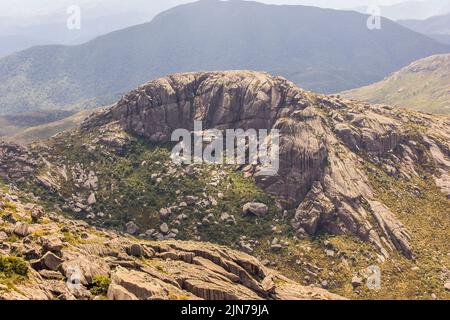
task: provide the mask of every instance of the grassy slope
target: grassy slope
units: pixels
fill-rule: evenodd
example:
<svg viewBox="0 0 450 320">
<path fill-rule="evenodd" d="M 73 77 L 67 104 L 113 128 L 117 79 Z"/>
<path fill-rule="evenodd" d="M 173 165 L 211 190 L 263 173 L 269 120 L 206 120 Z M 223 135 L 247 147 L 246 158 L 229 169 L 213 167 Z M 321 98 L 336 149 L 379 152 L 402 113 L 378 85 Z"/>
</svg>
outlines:
<svg viewBox="0 0 450 320">
<path fill-rule="evenodd" d="M 13 135 L 22 131 L 27 128 L 42 125 L 60 120 L 73 115 L 74 112 L 61 110 L 39 110 L 41 111 L 19 113 L 17 114 L 0 115 L 0 136 L 8 136 Z"/>
<path fill-rule="evenodd" d="M 49 138 L 52 136 L 61 132 L 75 128 L 77 126 L 93 112 L 93 110 L 84 110 L 65 118 L 55 121 L 35 126 L 25 128 L 21 128 L 11 135 L 7 135 L 6 139 L 16 142 L 23 143 L 30 143 L 35 141 Z"/>
<path fill-rule="evenodd" d="M 353 299 L 433 299 L 433 294 L 442 299 L 450 299 L 450 293 L 443 288 L 443 268 L 450 265 L 448 234 L 450 227 L 450 200 L 437 189 L 429 175 L 425 174 L 423 179 L 417 179 L 413 181 L 407 181 L 387 176 L 383 171 L 374 166 L 368 172 L 372 186 L 376 192 L 376 199 L 388 205 L 411 232 L 413 236 L 411 243 L 416 256 L 414 260 L 409 260 L 394 252 L 391 258 L 383 263 L 377 260 L 374 250 L 367 244 L 345 236 L 331 236 L 325 235 L 312 239 L 293 240 L 289 235 L 284 238 L 292 243 L 281 255 L 267 251 L 267 246 L 259 249 L 258 253 L 267 256 L 269 260 L 279 261 L 278 268 L 297 281 L 307 284 L 318 278 L 326 280 L 331 291 Z M 381 290 L 372 290 L 363 285 L 355 290 L 351 286 L 351 278 L 356 274 L 363 276 L 368 266 L 378 266 L 381 270 Z M 325 253 L 326 247 L 338 253 L 332 258 Z M 418 197 L 414 191 L 419 187 L 422 194 Z M 310 270 L 316 273 L 318 277 L 311 276 Z M 321 267 L 316 269 L 310 265 Z M 297 259 L 303 262 L 297 264 Z"/>
<path fill-rule="evenodd" d="M 20 257 L 10 256 L 4 256 L 0 254 L 0 284 L 10 289 L 14 289 L 16 284 L 27 280 L 27 269 L 23 266 L 24 262 Z M 0 218 L 4 216 L 9 214 L 16 215 L 16 207 L 14 203 L 7 201 L 0 196 L 0 202 L 3 202 L 3 206 L 0 206 Z M 7 186 L 0 180 L 0 193 L 7 192 L 8 190 Z M 13 234 L 6 239 L 2 241 L 6 243 L 13 242 L 17 239 Z"/>
<path fill-rule="evenodd" d="M 112 215 L 106 219 L 97 221 L 105 226 L 121 229 L 126 221 L 135 220 L 142 227 L 141 232 L 153 227 L 157 229 L 162 222 L 159 217 L 159 209 L 183 203 L 183 196 L 195 196 L 201 199 L 215 198 L 219 204 L 215 206 L 208 206 L 199 211 L 200 205 L 192 205 L 172 214 L 172 218 L 181 213 L 188 214 L 189 218 L 179 227 L 180 232 L 179 239 L 193 239 L 193 228 L 206 214 L 213 213 L 218 220 L 222 212 L 234 213 L 238 224 L 231 230 L 223 224 L 214 224 L 204 228 L 199 226 L 199 235 L 202 240 L 211 241 L 227 244 L 232 243 L 238 239 L 238 235 L 254 230 L 258 236 L 262 233 L 271 233 L 267 221 L 261 221 L 261 225 L 256 228 L 254 219 L 241 217 L 240 212 L 244 203 L 251 201 L 259 201 L 271 204 L 271 213 L 275 215 L 275 208 L 272 200 L 251 182 L 232 170 L 223 168 L 202 167 L 195 175 L 189 176 L 184 174 L 183 168 L 173 165 L 169 157 L 169 150 L 165 147 L 150 148 L 143 142 L 139 140 L 133 140 L 125 156 L 111 155 L 106 156 L 97 151 L 89 152 L 82 146 L 97 135 L 93 133 L 87 140 L 77 136 L 58 140 L 52 147 L 56 154 L 63 155 L 67 158 L 65 162 L 69 167 L 79 163 L 88 171 L 92 170 L 97 173 L 101 186 L 96 196 L 98 201 L 93 207 L 95 212 L 103 212 Z M 63 185 L 62 195 L 68 197 L 78 190 L 74 187 L 76 183 L 70 176 L 69 181 Z M 210 185 L 212 177 L 217 177 L 218 186 Z M 156 178 L 152 178 L 152 174 L 157 174 L 161 181 L 156 183 Z M 219 190 L 223 195 L 222 199 L 218 197 Z M 42 190 L 36 189 L 37 195 Z M 66 145 L 71 145 L 69 150 Z"/>
<path fill-rule="evenodd" d="M 383 103 L 395 105 L 421 111 L 439 114 L 450 114 L 450 55 L 440 55 L 420 60 L 394 74 L 382 81 L 365 87 L 344 92 L 343 96 L 354 99 L 367 101 L 374 103 Z M 435 64 L 438 64 L 437 68 Z"/>
</svg>

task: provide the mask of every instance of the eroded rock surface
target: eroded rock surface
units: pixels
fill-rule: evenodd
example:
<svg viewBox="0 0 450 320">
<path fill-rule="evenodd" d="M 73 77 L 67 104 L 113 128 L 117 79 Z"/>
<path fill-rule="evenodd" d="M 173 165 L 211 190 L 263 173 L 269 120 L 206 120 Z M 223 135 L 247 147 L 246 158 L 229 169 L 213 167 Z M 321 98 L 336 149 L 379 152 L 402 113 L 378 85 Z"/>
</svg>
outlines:
<svg viewBox="0 0 450 320">
<path fill-rule="evenodd" d="M 84 129 L 100 128 L 115 123 L 128 132 L 148 139 L 154 142 L 164 142 L 169 141 L 172 131 L 181 127 L 192 131 L 194 120 L 201 120 L 205 129 L 216 128 L 222 130 L 227 128 L 256 129 L 280 129 L 280 169 L 277 175 L 268 177 L 261 175 L 261 168 L 257 166 L 247 169 L 262 189 L 283 199 L 287 208 L 297 207 L 292 224 L 299 232 L 313 235 L 320 231 L 336 234 L 349 233 L 373 244 L 385 258 L 393 246 L 411 258 L 408 232 L 385 206 L 369 205 L 374 200 L 374 192 L 368 180 L 365 163 L 373 164 L 390 175 L 401 176 L 409 179 L 419 176 L 423 163 L 436 167 L 434 179 L 443 192 L 449 193 L 449 135 L 450 124 L 448 119 L 393 109 L 389 106 L 364 104 L 310 93 L 300 89 L 287 80 L 264 73 L 245 71 L 177 74 L 149 82 L 126 95 L 114 106 L 94 115 L 83 124 Z"/>
</svg>

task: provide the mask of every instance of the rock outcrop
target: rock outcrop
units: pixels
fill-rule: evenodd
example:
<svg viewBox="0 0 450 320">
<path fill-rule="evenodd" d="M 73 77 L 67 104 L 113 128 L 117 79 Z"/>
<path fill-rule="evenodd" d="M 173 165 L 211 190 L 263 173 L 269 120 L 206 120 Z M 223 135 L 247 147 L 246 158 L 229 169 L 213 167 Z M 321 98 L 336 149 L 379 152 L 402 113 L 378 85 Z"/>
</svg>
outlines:
<svg viewBox="0 0 450 320">
<path fill-rule="evenodd" d="M 283 207 L 297 211 L 291 223 L 299 233 L 313 235 L 322 232 L 333 234 L 350 234 L 374 244 L 383 260 L 394 247 L 408 257 L 413 257 L 414 251 L 410 244 L 410 233 L 387 206 L 378 203 L 367 172 L 375 169 L 388 175 L 410 180 L 421 176 L 424 169 L 431 173 L 437 186 L 450 197 L 450 121 L 446 118 L 400 110 L 384 105 L 373 105 L 340 99 L 339 97 L 318 95 L 300 89 L 286 79 L 271 76 L 265 73 L 245 71 L 216 72 L 176 74 L 149 82 L 126 95 L 117 103 L 90 116 L 81 127 L 80 132 L 97 131 L 97 143 L 119 154 L 125 153 L 129 140 L 128 134 L 144 138 L 153 143 L 169 142 L 173 130 L 182 128 L 193 131 L 194 120 L 202 121 L 204 129 L 278 129 L 280 133 L 280 169 L 275 176 L 263 176 L 259 164 L 240 168 L 265 191 L 276 196 Z M 14 182 L 32 174 L 37 161 L 26 148 L 4 143 L 0 145 L 0 175 Z M 96 174 L 79 168 L 73 173 L 76 183 L 89 191 L 85 199 L 75 195 L 68 205 L 74 212 L 87 211 L 94 202 L 98 181 Z M 60 188 L 59 181 L 67 181 L 67 169 L 43 158 L 40 165 L 47 167 L 47 174 L 35 174 L 37 182 L 56 193 Z M 139 228 L 130 221 L 129 233 L 136 234 Z"/>
<path fill-rule="evenodd" d="M 418 176 L 423 164 L 437 167 L 434 179 L 443 192 L 449 192 L 449 119 L 396 110 L 388 106 L 364 104 L 332 97 L 313 94 L 300 89 L 287 80 L 264 73 L 245 71 L 177 74 L 149 82 L 126 95 L 115 105 L 91 116 L 82 126 L 82 131 L 108 127 L 113 124 L 132 134 L 145 138 L 154 143 L 169 141 L 172 131 L 181 128 L 193 130 L 194 119 L 202 121 L 204 129 L 278 129 L 280 133 L 280 169 L 276 176 L 262 176 L 260 166 L 246 166 L 246 170 L 264 190 L 279 197 L 283 201 L 285 208 L 297 208 L 292 224 L 299 232 L 313 235 L 320 231 L 336 234 L 352 234 L 373 244 L 378 250 L 382 257 L 387 257 L 394 246 L 408 257 L 412 256 L 408 232 L 386 206 L 368 205 L 376 200 L 364 164 L 372 164 L 390 175 L 402 176 L 408 179 Z"/>
<path fill-rule="evenodd" d="M 26 260 L 29 271 L 27 280 L 14 285 L 18 290 L 0 284 L 0 297 L 8 299 L 94 299 L 101 295 L 116 299 L 328 299 L 340 298 L 317 287 L 336 289 L 331 274 L 335 274 L 350 261 L 380 261 L 392 256 L 393 266 L 399 261 L 392 251 L 397 250 L 416 264 L 424 255 L 423 242 L 445 233 L 445 223 L 431 228 L 425 224 L 447 213 L 445 194 L 450 200 L 450 121 L 446 118 L 397 109 L 384 105 L 371 105 L 303 91 L 285 79 L 258 72 L 231 71 L 221 72 L 177 74 L 150 82 L 129 93 L 114 105 L 94 114 L 78 129 L 28 147 L 0 142 L 0 177 L 10 182 L 9 189 L 0 185 L 0 255 L 10 257 L 14 253 Z M 201 120 L 205 129 L 278 129 L 280 133 L 280 168 L 276 175 L 264 176 L 261 165 L 217 166 L 176 165 L 172 162 L 165 147 L 173 130 L 183 128 L 192 131 L 194 120 Z M 345 250 L 330 250 L 333 240 L 351 239 L 347 235 L 369 242 L 375 249 L 356 257 L 345 257 Z M 310 246 L 292 261 L 292 252 L 298 248 L 298 241 L 312 241 L 314 254 L 325 254 L 328 266 L 303 267 L 302 257 L 308 257 Z M 71 214 L 97 225 L 116 228 L 124 233 L 91 227 L 87 222 L 71 220 L 48 212 L 35 203 L 41 199 L 48 208 Z M 304 287 L 265 267 L 270 266 L 286 271 L 285 261 L 294 270 L 304 272 L 298 279 L 315 287 Z M 262 258 L 262 263 L 249 255 L 204 242 L 179 242 L 176 238 L 221 242 Z M 321 252 L 314 245 L 322 246 L 316 238 L 298 239 L 325 233 L 344 237 L 326 237 Z M 361 290 L 364 274 L 352 272 L 354 292 Z M 401 203 L 403 195 L 410 200 L 417 198 L 418 212 Z M 13 193 L 23 189 L 28 203 L 23 205 Z M 289 222 L 296 232 L 284 237 Z M 322 271 L 331 265 L 339 265 L 325 276 Z M 400 194 L 390 195 L 391 190 L 398 190 Z M 434 261 L 444 261 L 439 255 Z"/>
<path fill-rule="evenodd" d="M 34 171 L 37 162 L 35 158 L 27 148 L 11 142 L 0 141 L 0 178 L 11 180 L 18 181 L 30 176 Z"/>
</svg>

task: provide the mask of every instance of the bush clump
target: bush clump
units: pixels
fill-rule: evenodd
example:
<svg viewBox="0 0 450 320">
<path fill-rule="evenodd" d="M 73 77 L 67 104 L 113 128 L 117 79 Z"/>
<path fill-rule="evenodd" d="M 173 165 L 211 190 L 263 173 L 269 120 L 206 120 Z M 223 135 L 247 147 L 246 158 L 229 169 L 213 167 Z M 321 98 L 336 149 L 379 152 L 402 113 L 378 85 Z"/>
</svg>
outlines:
<svg viewBox="0 0 450 320">
<path fill-rule="evenodd" d="M 111 279 L 109 277 L 105 276 L 94 276 L 92 286 L 90 290 L 93 295 L 106 295 L 110 284 L 111 283 Z"/>
<path fill-rule="evenodd" d="M 10 257 L 0 256 L 0 273 L 2 273 L 6 275 L 7 276 L 19 275 L 20 276 L 27 276 L 28 274 L 28 265 L 25 260 L 19 257 L 9 256 Z"/>
</svg>

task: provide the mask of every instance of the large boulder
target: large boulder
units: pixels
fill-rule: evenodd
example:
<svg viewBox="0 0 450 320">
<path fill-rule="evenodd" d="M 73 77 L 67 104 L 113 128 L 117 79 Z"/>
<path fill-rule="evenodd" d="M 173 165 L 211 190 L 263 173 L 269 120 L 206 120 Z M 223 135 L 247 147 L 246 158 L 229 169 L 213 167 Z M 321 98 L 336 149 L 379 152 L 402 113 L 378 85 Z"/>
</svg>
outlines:
<svg viewBox="0 0 450 320">
<path fill-rule="evenodd" d="M 60 253 L 64 246 L 64 244 L 59 237 L 55 236 L 52 236 L 48 237 L 42 237 L 41 240 L 41 244 L 44 251 L 45 252 L 50 251 L 56 254 L 60 254 Z"/>
<path fill-rule="evenodd" d="M 254 215 L 258 217 L 263 217 L 267 214 L 268 210 L 268 206 L 262 203 L 252 202 L 250 203 L 246 203 L 243 207 L 242 211 L 243 215 Z"/>
<path fill-rule="evenodd" d="M 79 282 L 83 285 L 87 285 L 92 284 L 95 277 L 98 276 L 105 277 L 109 277 L 110 269 L 109 265 L 105 260 L 95 256 L 87 255 L 77 255 L 69 258 L 61 264 L 61 268 L 62 272 L 68 279 L 76 277 Z"/>
<path fill-rule="evenodd" d="M 127 270 L 118 266 L 112 277 L 112 287 L 109 293 L 111 297 L 117 299 L 121 296 L 123 298 L 131 299 L 135 297 L 141 300 L 155 300 L 168 299 L 171 291 L 177 290 L 178 289 L 158 279 L 151 277 L 144 273 L 132 270 Z"/>
<path fill-rule="evenodd" d="M 165 235 L 169 233 L 170 230 L 167 224 L 168 223 L 164 223 L 160 225 L 160 229 L 159 227 L 161 233 Z"/>
<path fill-rule="evenodd" d="M 30 233 L 30 229 L 28 224 L 26 223 L 21 222 L 17 222 L 14 228 L 14 234 L 15 234 L 20 237 L 25 237 L 29 235 Z"/>
<path fill-rule="evenodd" d="M 136 296 L 123 287 L 115 283 L 112 283 L 108 288 L 107 296 L 108 300 L 121 300 L 119 301 L 128 300 L 139 300 Z"/>
<path fill-rule="evenodd" d="M 142 245 L 138 244 L 131 244 L 126 250 L 129 255 L 139 258 L 147 258 L 147 259 L 153 256 L 154 254 L 154 252 L 150 249 L 147 248 Z"/>
<path fill-rule="evenodd" d="M 31 262 L 31 266 L 36 270 L 48 269 L 49 270 L 56 270 L 60 267 L 64 260 L 57 256 L 53 253 L 51 252 L 47 252 L 39 259 Z"/>
<path fill-rule="evenodd" d="M 136 234 L 137 232 L 138 234 L 139 228 L 134 222 L 131 221 L 129 222 L 125 225 L 126 229 L 126 232 L 132 235 Z"/>
</svg>

